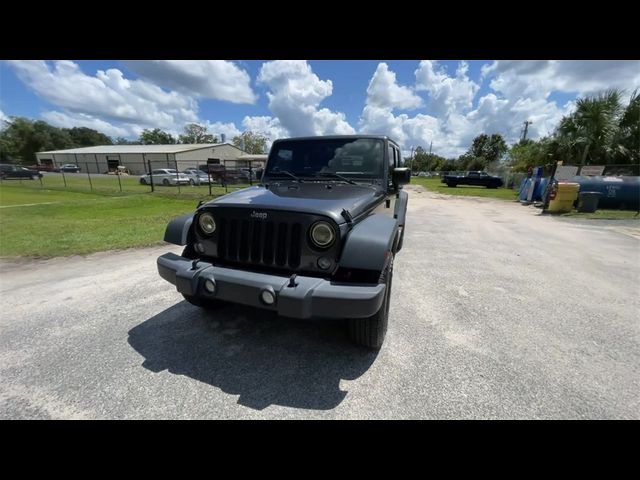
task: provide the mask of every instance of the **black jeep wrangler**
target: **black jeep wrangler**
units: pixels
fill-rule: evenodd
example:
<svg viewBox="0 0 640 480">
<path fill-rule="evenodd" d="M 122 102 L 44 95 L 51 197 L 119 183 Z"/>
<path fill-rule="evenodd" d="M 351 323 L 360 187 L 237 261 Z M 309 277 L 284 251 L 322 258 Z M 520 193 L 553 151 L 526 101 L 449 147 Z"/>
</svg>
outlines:
<svg viewBox="0 0 640 480">
<path fill-rule="evenodd" d="M 160 276 L 176 286 L 189 303 L 206 308 L 214 308 L 230 302 L 265 308 L 285 316 L 299 318 L 347 318 L 350 337 L 358 344 L 376 349 L 381 347 L 387 330 L 394 255 L 402 248 L 408 195 L 401 188 L 410 181 L 410 169 L 403 168 L 399 145 L 384 136 L 353 135 L 281 139 L 273 143 L 260 185 L 240 190 L 201 204 L 194 213 L 173 219 L 166 228 L 165 241 L 186 247 L 181 256 L 168 252 L 157 259 Z"/>
</svg>

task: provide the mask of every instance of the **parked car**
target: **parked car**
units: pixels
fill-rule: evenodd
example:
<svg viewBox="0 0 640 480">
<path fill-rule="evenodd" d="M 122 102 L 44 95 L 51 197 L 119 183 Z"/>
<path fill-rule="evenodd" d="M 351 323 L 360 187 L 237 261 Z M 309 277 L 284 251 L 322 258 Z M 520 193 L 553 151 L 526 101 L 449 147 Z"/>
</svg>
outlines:
<svg viewBox="0 0 640 480">
<path fill-rule="evenodd" d="M 78 173 L 82 170 L 77 165 L 73 164 L 66 164 L 61 166 L 59 170 L 60 172 L 69 173 Z"/>
<path fill-rule="evenodd" d="M 500 177 L 492 176 L 485 172 L 481 171 L 470 171 L 463 175 L 445 175 L 440 182 L 446 183 L 448 187 L 455 187 L 459 185 L 485 186 L 487 188 L 497 188 L 503 186 L 504 182 Z"/>
<path fill-rule="evenodd" d="M 164 237 L 167 242 L 185 247 L 181 255 L 166 253 L 157 259 L 157 268 L 161 277 L 175 286 L 188 302 L 202 308 L 218 308 L 230 303 L 244 304 L 296 318 L 344 318 L 351 340 L 356 344 L 374 349 L 382 347 L 389 320 L 394 257 L 402 249 L 408 198 L 402 187 L 410 181 L 410 171 L 402 166 L 400 145 L 385 136 L 365 136 L 351 135 L 276 140 L 272 145 L 261 184 L 236 191 L 199 205 L 195 212 L 176 218 L 168 224 Z"/>
<path fill-rule="evenodd" d="M 252 180 L 251 181 L 255 182 L 260 180 L 262 175 L 262 168 L 259 167 L 255 168 L 241 168 L 239 171 L 239 177 L 246 181 Z"/>
<path fill-rule="evenodd" d="M 42 174 L 19 165 L 7 164 L 0 164 L 0 178 L 4 180 L 9 179 L 30 179 L 34 180 L 37 178 L 42 178 Z"/>
<path fill-rule="evenodd" d="M 39 172 L 52 172 L 56 169 L 55 168 L 52 164 L 34 164 L 36 165 L 32 165 L 25 167 L 27 168 L 34 171 Z"/>
<path fill-rule="evenodd" d="M 191 183 L 188 177 L 174 169 L 154 169 L 150 174 L 148 173 L 140 177 L 139 182 L 144 185 L 151 184 L 151 175 L 153 176 L 153 183 L 157 185 L 161 184 L 167 186 L 172 185 L 187 184 Z"/>
<path fill-rule="evenodd" d="M 209 184 L 209 175 L 201 170 L 196 168 L 186 168 L 182 173 L 189 178 L 190 184 L 195 186 L 196 185 Z"/>
<path fill-rule="evenodd" d="M 226 168 L 226 166 L 218 164 L 206 164 L 204 165 L 199 165 L 198 169 L 202 171 L 206 174 L 210 174 L 212 183 L 227 184 L 232 184 L 237 183 L 243 178 L 240 170 Z"/>
</svg>

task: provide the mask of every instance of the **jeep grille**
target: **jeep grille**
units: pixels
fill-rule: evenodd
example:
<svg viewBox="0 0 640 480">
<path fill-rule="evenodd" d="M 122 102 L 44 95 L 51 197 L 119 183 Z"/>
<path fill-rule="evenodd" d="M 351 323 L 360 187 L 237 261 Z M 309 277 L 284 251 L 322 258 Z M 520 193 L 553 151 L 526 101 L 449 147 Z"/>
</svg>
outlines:
<svg viewBox="0 0 640 480">
<path fill-rule="evenodd" d="M 224 217 L 219 219 L 218 226 L 218 258 L 227 261 L 268 266 L 287 267 L 293 269 L 299 268 L 301 256 L 301 243 L 303 239 L 303 230 L 301 224 L 253 219 L 244 219 Z"/>
</svg>

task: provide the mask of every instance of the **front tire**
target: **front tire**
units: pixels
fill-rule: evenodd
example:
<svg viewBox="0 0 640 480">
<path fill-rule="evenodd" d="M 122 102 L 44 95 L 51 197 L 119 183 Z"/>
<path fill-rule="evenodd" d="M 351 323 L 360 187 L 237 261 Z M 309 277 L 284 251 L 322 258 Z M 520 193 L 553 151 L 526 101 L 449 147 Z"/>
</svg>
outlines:
<svg viewBox="0 0 640 480">
<path fill-rule="evenodd" d="M 372 316 L 365 318 L 348 319 L 348 331 L 351 341 L 358 345 L 377 350 L 381 348 L 385 338 L 388 326 L 388 316 L 389 312 L 393 273 L 393 256 L 390 261 L 381 279 L 381 283 L 385 284 L 384 300 L 379 310 Z"/>
<path fill-rule="evenodd" d="M 146 185 L 147 183 L 146 179 L 142 178 L 140 178 L 140 181 L 139 181 L 141 185 Z"/>
<path fill-rule="evenodd" d="M 165 178 L 164 180 L 163 178 L 163 182 L 162 182 L 164 186 L 168 186 L 170 185 L 170 181 L 169 180 Z"/>
</svg>

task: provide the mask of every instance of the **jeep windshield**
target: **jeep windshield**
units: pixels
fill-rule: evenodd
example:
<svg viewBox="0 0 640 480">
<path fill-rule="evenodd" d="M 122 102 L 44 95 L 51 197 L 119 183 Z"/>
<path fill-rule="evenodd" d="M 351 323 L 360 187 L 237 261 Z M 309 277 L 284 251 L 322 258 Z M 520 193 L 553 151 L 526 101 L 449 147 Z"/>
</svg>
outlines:
<svg viewBox="0 0 640 480">
<path fill-rule="evenodd" d="M 347 139 L 318 139 L 282 141 L 277 143 L 272 147 L 267 164 L 264 177 L 275 178 L 297 178 L 303 180 L 316 180 L 320 181 L 337 180 L 351 181 L 361 179 L 381 178 L 383 174 L 384 154 L 384 145 L 382 139 L 363 139 L 349 138 Z"/>
</svg>

